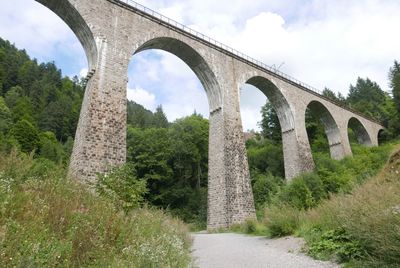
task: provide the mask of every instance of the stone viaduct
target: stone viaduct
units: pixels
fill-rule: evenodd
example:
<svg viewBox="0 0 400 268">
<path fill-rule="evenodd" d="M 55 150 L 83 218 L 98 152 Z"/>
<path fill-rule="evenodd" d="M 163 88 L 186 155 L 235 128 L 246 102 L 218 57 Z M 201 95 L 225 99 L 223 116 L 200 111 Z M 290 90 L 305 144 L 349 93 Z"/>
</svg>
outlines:
<svg viewBox="0 0 400 268">
<path fill-rule="evenodd" d="M 186 63 L 199 78 L 207 94 L 210 110 L 208 202 L 208 228 L 228 227 L 233 224 L 243 222 L 246 218 L 255 217 L 253 196 L 250 181 L 239 106 L 240 88 L 245 83 L 255 86 L 265 94 L 277 112 L 281 125 L 286 179 L 292 178 L 300 173 L 309 171 L 315 168 L 305 126 L 305 113 L 307 108 L 317 111 L 324 126 L 329 141 L 331 156 L 337 160 L 352 154 L 348 137 L 348 127 L 352 126 L 357 135 L 359 142 L 369 146 L 378 146 L 378 132 L 383 128 L 380 124 L 322 96 L 306 85 L 270 67 L 140 5 L 130 0 L 36 0 L 61 17 L 76 35 L 82 44 L 88 58 L 89 70 L 88 79 L 73 150 L 69 171 L 70 176 L 86 182 L 94 182 L 97 172 L 105 171 L 108 167 L 123 164 L 126 159 L 126 96 L 128 63 L 134 54 L 147 49 L 160 49 L 174 54 Z"/>
</svg>

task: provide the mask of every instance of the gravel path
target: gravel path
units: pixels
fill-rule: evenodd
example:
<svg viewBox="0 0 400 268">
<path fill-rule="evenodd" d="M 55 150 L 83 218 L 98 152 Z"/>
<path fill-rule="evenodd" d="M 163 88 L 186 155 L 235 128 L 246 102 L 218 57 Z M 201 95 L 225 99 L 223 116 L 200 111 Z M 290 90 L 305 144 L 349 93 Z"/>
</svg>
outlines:
<svg viewBox="0 0 400 268">
<path fill-rule="evenodd" d="M 201 268 L 221 268 L 225 267 L 234 268 L 259 268 L 263 267 L 274 268 L 300 268 L 339 267 L 338 265 L 328 262 L 317 261 L 299 252 L 303 244 L 302 239 L 291 237 L 276 239 L 268 239 L 261 237 L 248 236 L 244 235 L 228 233 L 216 234 L 199 234 L 193 234 L 194 241 L 192 251 L 194 259 L 194 266 Z"/>
</svg>

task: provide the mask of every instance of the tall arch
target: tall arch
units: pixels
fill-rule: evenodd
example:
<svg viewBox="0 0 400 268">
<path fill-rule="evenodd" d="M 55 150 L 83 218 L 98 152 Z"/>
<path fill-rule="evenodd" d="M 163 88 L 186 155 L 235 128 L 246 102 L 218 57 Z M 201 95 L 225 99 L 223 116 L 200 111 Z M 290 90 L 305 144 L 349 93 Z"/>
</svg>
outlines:
<svg viewBox="0 0 400 268">
<path fill-rule="evenodd" d="M 89 66 L 89 70 L 95 70 L 98 58 L 98 54 L 95 39 L 92 32 L 90 28 L 84 19 L 81 15 L 71 3 L 67 0 L 35 0 L 49 9 L 56 14 L 67 24 L 77 37 L 81 43 L 85 51 Z"/>
<path fill-rule="evenodd" d="M 215 75 L 203 57 L 193 48 L 184 42 L 174 38 L 168 37 L 157 37 L 147 41 L 141 45 L 135 50 L 133 54 L 135 54 L 145 50 L 154 49 L 158 49 L 163 50 L 172 54 L 176 56 L 186 63 L 189 67 L 196 75 L 199 79 L 203 86 L 207 94 L 210 110 L 212 112 L 221 107 L 221 91 Z"/>
<path fill-rule="evenodd" d="M 314 100 L 307 105 L 307 109 L 317 116 L 323 125 L 328 140 L 330 153 L 331 157 L 338 160 L 342 159 L 345 155 L 343 147 L 341 141 L 341 137 L 339 128 L 335 120 L 332 115 L 326 107 L 320 102 Z"/>
<path fill-rule="evenodd" d="M 352 129 L 353 130 L 355 135 L 358 142 L 359 143 L 366 146 L 373 146 L 373 144 L 370 136 L 365 127 L 361 122 L 360 120 L 354 117 L 351 117 L 348 122 L 348 128 Z"/>
<path fill-rule="evenodd" d="M 260 76 L 256 76 L 247 80 L 246 83 L 254 86 L 260 90 L 268 99 L 271 103 L 277 114 L 282 131 L 282 133 L 286 133 L 294 130 L 294 119 L 292 111 L 288 102 L 278 88 L 268 79 Z"/>
<path fill-rule="evenodd" d="M 264 77 L 260 76 L 254 76 L 250 78 L 244 83 L 251 85 L 255 87 L 259 90 L 267 97 L 276 113 L 278 118 L 281 129 L 282 137 L 282 141 L 284 162 L 284 166 L 285 178 L 290 179 L 298 174 L 298 162 L 295 160 L 296 156 L 297 148 L 295 128 L 294 117 L 292 110 L 288 102 L 282 93 L 274 83 L 270 80 Z"/>
<path fill-rule="evenodd" d="M 208 191 L 207 227 L 211 229 L 222 227 L 225 228 L 233 224 L 242 222 L 248 218 L 253 218 L 255 214 L 254 205 L 249 176 L 247 167 L 243 167 L 242 162 L 245 149 L 235 144 L 237 139 L 234 132 L 236 129 L 230 129 L 227 126 L 230 122 L 227 116 L 230 107 L 224 106 L 224 94 L 221 88 L 226 83 L 219 75 L 218 79 L 210 65 L 214 62 L 208 62 L 209 58 L 206 55 L 202 56 L 198 50 L 190 45 L 191 43 L 167 36 L 156 36 L 139 44 L 132 54 L 135 54 L 145 50 L 154 49 L 162 50 L 170 53 L 176 56 L 184 62 L 196 75 L 205 89 L 209 105 L 209 146 L 208 169 Z"/>
</svg>

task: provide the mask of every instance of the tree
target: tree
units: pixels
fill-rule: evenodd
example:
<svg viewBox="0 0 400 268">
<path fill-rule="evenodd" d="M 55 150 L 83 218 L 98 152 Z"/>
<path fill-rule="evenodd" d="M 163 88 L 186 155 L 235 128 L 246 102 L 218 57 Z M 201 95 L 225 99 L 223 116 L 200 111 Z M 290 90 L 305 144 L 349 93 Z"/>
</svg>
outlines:
<svg viewBox="0 0 400 268">
<path fill-rule="evenodd" d="M 325 153 L 329 153 L 329 145 L 327 137 L 325 132 L 325 128 L 322 123 L 320 119 L 320 114 L 319 116 L 318 111 L 314 111 L 310 109 L 307 109 L 306 112 L 305 116 L 306 124 L 306 129 L 310 145 L 313 152 Z"/>
<path fill-rule="evenodd" d="M 322 90 L 322 95 L 332 100 L 337 102 L 344 103 L 345 101 L 345 99 L 341 93 L 339 91 L 337 95 L 333 91 L 326 87 L 325 87 L 323 91 Z"/>
<path fill-rule="evenodd" d="M 389 116 L 384 113 L 382 107 L 388 98 L 389 98 L 388 94 L 383 91 L 376 82 L 371 81 L 369 78 L 364 79 L 358 78 L 355 86 L 351 85 L 348 96 L 346 100 L 350 107 L 357 110 L 362 113 L 366 115 L 374 118 L 380 121 L 384 121 Z"/>
<path fill-rule="evenodd" d="M 389 73 L 389 84 L 392 89 L 393 99 L 396 105 L 397 111 L 399 114 L 400 112 L 400 63 L 396 61 L 394 61 L 394 65 L 390 68 Z"/>
<path fill-rule="evenodd" d="M 0 134 L 4 134 L 7 133 L 12 122 L 12 118 L 10 109 L 8 107 L 5 102 L 3 97 L 0 96 Z"/>
<path fill-rule="evenodd" d="M 171 144 L 168 133 L 168 129 L 162 128 L 156 128 L 142 129 L 130 127 L 129 126 L 127 136 L 127 158 L 129 163 L 134 163 L 138 179 L 145 179 L 148 183 L 149 193 L 146 197 L 150 203 L 159 206 L 164 206 L 165 204 L 161 195 L 162 190 L 169 184 L 173 175 L 173 171 L 170 162 L 172 155 Z"/>
<path fill-rule="evenodd" d="M 161 105 L 159 105 L 156 109 L 156 111 L 153 116 L 153 126 L 154 126 L 158 128 L 167 128 L 169 124 L 166 116 L 163 110 Z"/>
<path fill-rule="evenodd" d="M 63 159 L 64 157 L 64 153 L 63 149 L 61 145 L 57 140 L 55 134 L 52 132 L 48 131 L 40 134 L 40 150 L 39 155 L 44 158 L 51 160 L 56 163 L 60 163 Z"/>
<path fill-rule="evenodd" d="M 21 151 L 29 153 L 31 152 L 38 149 L 40 144 L 39 132 L 37 128 L 35 126 L 25 119 L 22 119 L 16 123 L 12 128 L 10 131 L 10 133 L 18 142 L 21 147 Z"/>
<path fill-rule="evenodd" d="M 23 90 L 20 86 L 16 86 L 9 89 L 5 95 L 5 101 L 10 109 L 12 109 L 16 104 L 18 99 L 22 96 L 23 92 Z"/>
<path fill-rule="evenodd" d="M 265 105 L 262 107 L 261 112 L 262 118 L 260 122 L 258 123 L 261 128 L 261 132 L 264 138 L 267 138 L 277 143 L 280 143 L 282 139 L 281 129 L 278 117 L 272 105 L 268 100 Z"/>
<path fill-rule="evenodd" d="M 127 122 L 128 124 L 134 126 L 132 127 L 145 128 L 149 127 L 152 125 L 153 117 L 153 113 L 150 111 L 144 108 L 143 106 L 132 101 L 128 101 L 127 104 Z"/>
</svg>

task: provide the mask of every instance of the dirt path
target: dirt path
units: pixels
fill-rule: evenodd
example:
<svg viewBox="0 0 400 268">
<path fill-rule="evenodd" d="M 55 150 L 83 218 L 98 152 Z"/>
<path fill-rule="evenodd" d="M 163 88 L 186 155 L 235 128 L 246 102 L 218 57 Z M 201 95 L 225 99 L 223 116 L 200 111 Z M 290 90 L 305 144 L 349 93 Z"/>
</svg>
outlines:
<svg viewBox="0 0 400 268">
<path fill-rule="evenodd" d="M 276 239 L 268 239 L 261 237 L 248 236 L 244 235 L 228 233 L 221 234 L 193 234 L 194 241 L 192 251 L 195 267 L 204 268 L 257 268 L 261 267 L 276 268 L 300 268 L 339 267 L 338 265 L 328 262 L 317 261 L 299 252 L 303 243 L 300 238 L 291 237 Z"/>
</svg>

